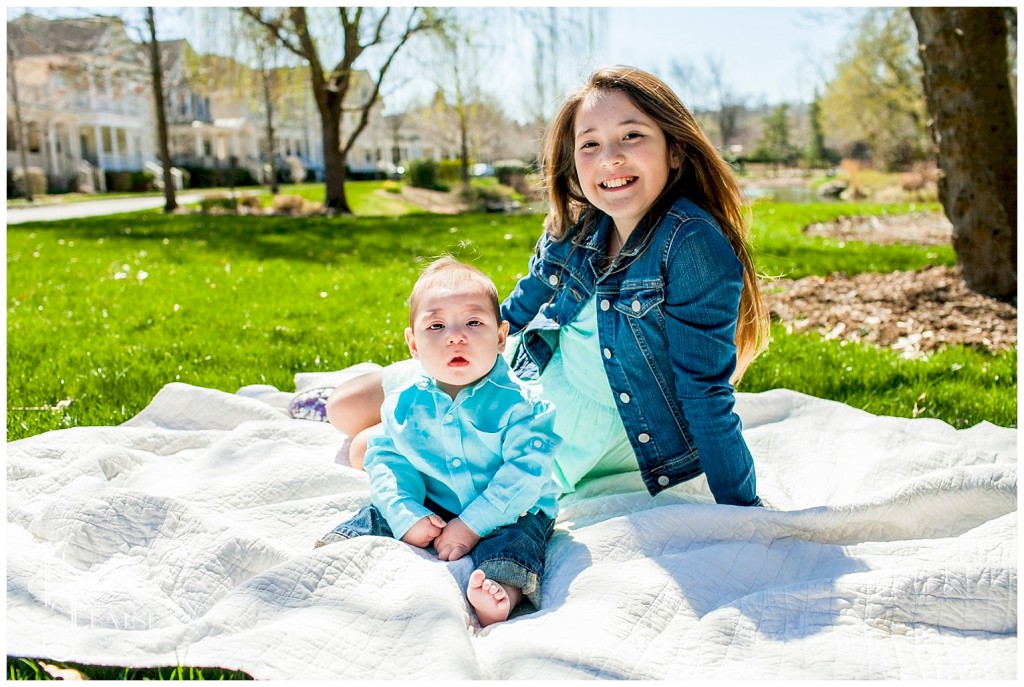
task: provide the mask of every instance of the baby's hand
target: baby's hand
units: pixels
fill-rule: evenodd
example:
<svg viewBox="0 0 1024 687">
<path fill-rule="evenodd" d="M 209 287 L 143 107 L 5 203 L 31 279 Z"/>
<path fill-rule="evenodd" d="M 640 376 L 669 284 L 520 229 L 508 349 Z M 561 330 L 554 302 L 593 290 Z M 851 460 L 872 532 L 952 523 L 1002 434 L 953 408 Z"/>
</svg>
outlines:
<svg viewBox="0 0 1024 687">
<path fill-rule="evenodd" d="M 482 538 L 457 518 L 456 518 L 449 522 L 434 542 L 434 546 L 440 560 L 454 561 L 469 553 Z"/>
<path fill-rule="evenodd" d="M 401 541 L 414 546 L 425 548 L 430 545 L 446 526 L 445 522 L 442 518 L 435 514 L 431 514 L 422 518 L 418 521 L 402 536 Z"/>
</svg>

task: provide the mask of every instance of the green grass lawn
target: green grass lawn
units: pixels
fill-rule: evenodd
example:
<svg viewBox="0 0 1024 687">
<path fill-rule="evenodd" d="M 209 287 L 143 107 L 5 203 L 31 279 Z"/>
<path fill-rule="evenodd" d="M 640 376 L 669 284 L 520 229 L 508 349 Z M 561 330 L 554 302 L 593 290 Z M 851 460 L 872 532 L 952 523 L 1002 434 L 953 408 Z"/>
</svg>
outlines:
<svg viewBox="0 0 1024 687">
<path fill-rule="evenodd" d="M 151 212 L 8 228 L 8 440 L 13 440 L 59 427 L 118 424 L 138 413 L 164 384 L 177 381 L 233 392 L 243 385 L 261 383 L 291 390 L 295 372 L 338 369 L 365 360 L 386 363 L 404 358 L 405 299 L 423 261 L 445 250 L 475 263 L 493 277 L 504 295 L 524 270 L 541 225 L 538 215 L 399 216 L 328 218 L 176 216 Z M 739 390 L 752 391 L 784 387 L 844 402 L 883 415 L 936 417 L 961 428 L 985 420 L 1004 426 L 1016 426 L 1016 351 L 995 354 L 958 346 L 924 360 L 904 360 L 894 351 L 824 340 L 814 334 L 789 334 L 776 326 L 771 350 L 752 365 Z M 950 247 L 866 246 L 803 236 L 798 227 L 840 214 L 883 209 L 869 206 L 767 204 L 754 206 L 755 244 L 762 273 L 792 276 L 847 271 L 911 269 L 930 264 L 954 264 L 955 257 Z"/>
</svg>

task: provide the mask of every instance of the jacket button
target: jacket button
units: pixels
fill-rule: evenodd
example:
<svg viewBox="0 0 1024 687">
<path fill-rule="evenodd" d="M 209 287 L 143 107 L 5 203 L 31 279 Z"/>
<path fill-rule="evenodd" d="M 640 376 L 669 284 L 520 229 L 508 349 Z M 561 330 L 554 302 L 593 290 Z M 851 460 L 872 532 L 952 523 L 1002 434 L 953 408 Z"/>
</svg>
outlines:
<svg viewBox="0 0 1024 687">
<path fill-rule="evenodd" d="M 603 354 L 606 359 L 610 359 L 612 356 L 610 349 L 606 348 L 603 349 Z"/>
<path fill-rule="evenodd" d="M 632 310 L 635 312 L 639 313 L 642 307 L 639 301 L 638 300 L 634 300 L 631 305 Z"/>
<path fill-rule="evenodd" d="M 640 443 L 645 444 L 649 442 L 651 438 L 649 434 L 645 433 L 640 433 L 637 438 Z"/>
<path fill-rule="evenodd" d="M 553 286 L 558 284 L 558 278 L 556 275 L 552 274 L 548 279 L 549 283 Z"/>
<path fill-rule="evenodd" d="M 600 306 L 603 311 L 605 311 L 609 310 L 610 306 L 610 301 L 606 299 L 604 299 L 603 301 L 602 299 Z"/>
<path fill-rule="evenodd" d="M 452 465 L 455 469 L 460 467 L 462 463 L 460 459 L 457 458 L 452 461 Z"/>
<path fill-rule="evenodd" d="M 624 392 L 620 394 L 620 399 L 624 404 L 628 404 L 630 401 L 630 396 L 626 393 Z"/>
<path fill-rule="evenodd" d="M 659 485 L 663 486 L 667 486 L 671 480 L 666 476 L 663 475 L 659 477 L 657 481 Z"/>
</svg>

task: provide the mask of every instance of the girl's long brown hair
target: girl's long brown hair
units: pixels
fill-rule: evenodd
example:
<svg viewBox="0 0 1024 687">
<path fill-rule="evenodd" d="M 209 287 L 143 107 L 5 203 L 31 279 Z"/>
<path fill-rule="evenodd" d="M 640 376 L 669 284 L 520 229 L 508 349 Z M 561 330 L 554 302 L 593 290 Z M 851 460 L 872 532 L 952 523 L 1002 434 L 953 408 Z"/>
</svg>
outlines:
<svg viewBox="0 0 1024 687">
<path fill-rule="evenodd" d="M 725 233 L 743 266 L 743 281 L 736 332 L 737 362 L 732 381 L 737 383 L 749 365 L 768 345 L 769 315 L 761 294 L 748 243 L 749 228 L 743 211 L 740 190 L 729 168 L 689 111 L 671 89 L 657 77 L 633 67 L 614 66 L 594 72 L 585 85 L 568 98 L 549 128 L 543 152 L 543 170 L 549 197 L 549 210 L 544 227 L 554 239 L 561 240 L 571 235 L 581 216 L 592 219 L 597 212 L 583 194 L 575 168 L 574 123 L 579 106 L 587 96 L 596 91 L 619 91 L 624 93 L 636 107 L 654 120 L 664 132 L 669 149 L 681 162 L 678 168 L 670 171 L 670 178 L 637 230 L 651 231 L 677 198 L 685 196 L 712 215 Z"/>
</svg>

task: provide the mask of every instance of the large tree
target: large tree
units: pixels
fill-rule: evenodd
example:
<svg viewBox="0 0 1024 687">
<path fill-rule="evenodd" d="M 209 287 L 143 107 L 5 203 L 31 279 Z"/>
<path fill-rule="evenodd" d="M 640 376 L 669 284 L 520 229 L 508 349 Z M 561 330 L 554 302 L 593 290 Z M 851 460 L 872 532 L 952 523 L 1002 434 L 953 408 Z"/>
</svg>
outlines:
<svg viewBox="0 0 1024 687">
<path fill-rule="evenodd" d="M 396 35 L 389 37 L 390 19 L 395 8 L 337 7 L 336 18 L 339 23 L 340 57 L 328 64 L 326 54 L 329 41 L 317 42 L 313 29 L 317 22 L 309 20 L 306 7 L 244 7 L 241 12 L 261 25 L 286 48 L 308 64 L 313 96 L 320 115 L 324 150 L 325 198 L 324 205 L 330 211 L 345 214 L 352 213 L 345 194 L 345 160 L 357 137 L 366 127 L 373 107 L 378 101 L 382 83 L 396 56 L 414 35 L 438 27 L 438 19 L 434 12 L 415 7 L 406 10 L 404 26 Z M 359 103 L 351 103 L 350 92 L 356 84 L 356 61 L 370 49 L 383 50 L 383 58 L 376 74 L 370 76 L 371 83 L 368 96 Z M 353 107 L 357 115 L 356 123 L 346 135 L 342 131 L 343 115 L 345 106 Z"/>
<path fill-rule="evenodd" d="M 150 68 L 158 133 L 158 151 L 163 173 L 162 178 L 165 200 L 164 213 L 172 213 L 177 209 L 177 205 L 168 139 L 168 126 L 166 112 L 166 99 L 164 95 L 164 85 L 159 42 L 157 38 L 157 33 L 155 15 L 153 7 L 147 7 L 145 20 L 149 31 L 149 41 L 148 45 L 150 60 Z"/>
<path fill-rule="evenodd" d="M 1010 83 L 1007 42 L 1008 20 L 1016 21 L 1015 8 L 912 7 L 910 11 L 919 36 L 924 88 L 931 121 L 931 132 L 938 151 L 938 164 L 943 173 L 938 184 L 939 198 L 954 228 L 953 243 L 967 285 L 976 291 L 1007 301 L 1017 296 L 1017 196 L 1016 115 Z"/>
</svg>

